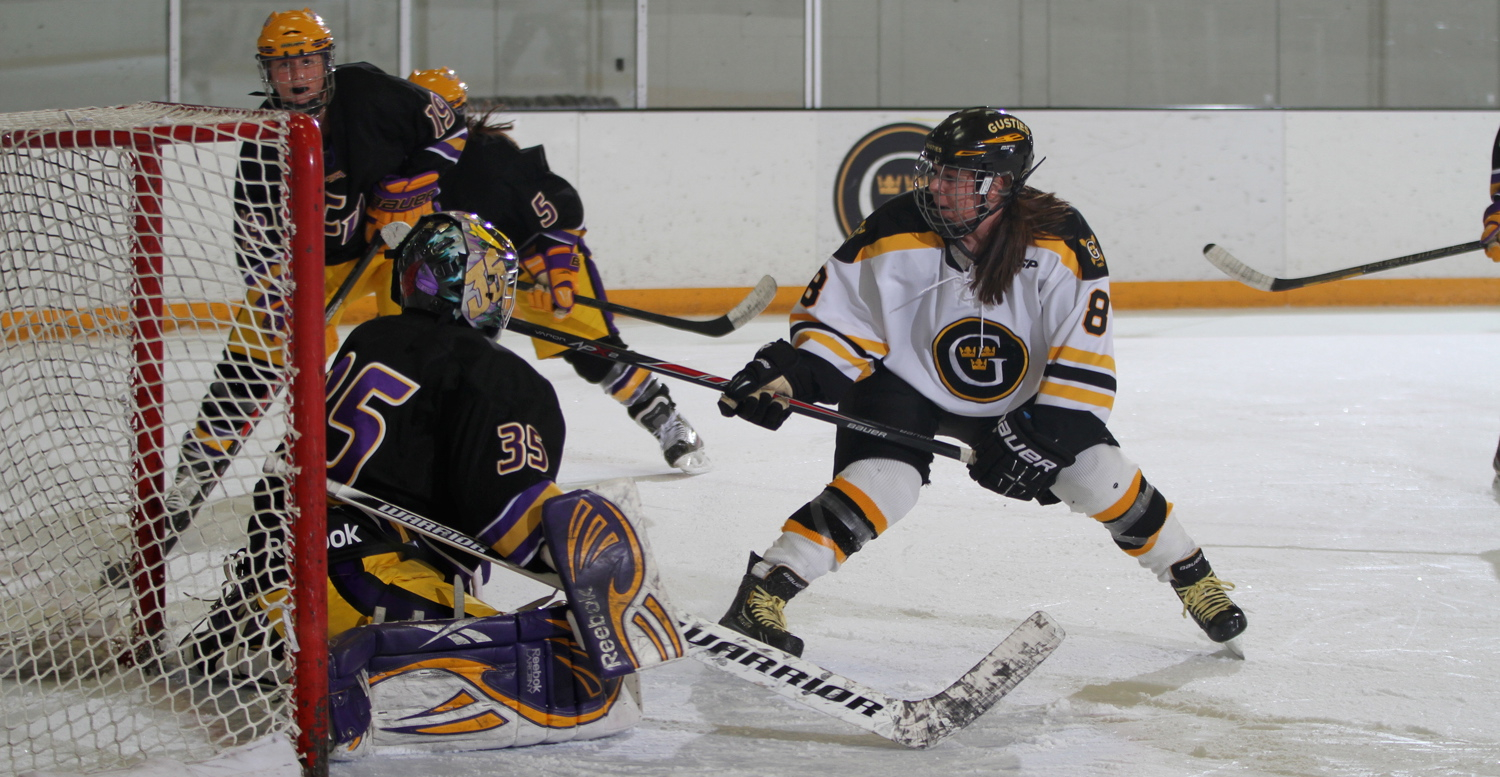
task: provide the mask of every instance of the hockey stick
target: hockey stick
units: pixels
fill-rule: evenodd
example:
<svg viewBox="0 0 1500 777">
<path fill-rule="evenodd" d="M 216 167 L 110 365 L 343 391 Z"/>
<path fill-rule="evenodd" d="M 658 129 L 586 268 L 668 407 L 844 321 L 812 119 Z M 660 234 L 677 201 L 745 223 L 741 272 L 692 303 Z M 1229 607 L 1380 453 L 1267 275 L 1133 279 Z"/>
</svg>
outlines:
<svg viewBox="0 0 1500 777">
<path fill-rule="evenodd" d="M 957 732 L 988 710 L 1039 666 L 1063 640 L 1065 633 L 1045 612 L 1037 611 L 1020 624 L 1005 640 L 950 686 L 933 696 L 914 700 L 898 699 L 832 672 L 808 660 L 788 654 L 695 615 L 679 612 L 679 622 L 690 645 L 688 654 L 696 660 L 907 747 L 925 750 Z M 536 573 L 511 564 L 486 545 L 472 537 L 349 486 L 328 481 L 328 495 L 379 519 L 391 520 L 432 539 L 560 589 L 562 581 L 554 574 Z"/>
<path fill-rule="evenodd" d="M 360 259 L 360 263 L 355 266 L 339 285 L 339 289 L 329 299 L 329 303 L 323 306 L 323 324 L 329 324 L 333 319 L 333 315 L 344 307 L 344 302 L 354 290 L 354 284 L 359 284 L 361 278 L 365 278 L 365 272 L 387 245 L 387 241 L 383 231 L 375 234 L 375 240 L 371 240 L 371 246 Z M 392 226 L 403 222 L 391 222 L 385 226 Z M 412 225 L 407 225 L 408 232 Z M 395 246 L 396 242 L 389 245 Z"/>
<path fill-rule="evenodd" d="M 1466 243 L 1305 277 L 1297 278 L 1275 278 L 1255 270 L 1242 263 L 1221 246 L 1209 244 L 1204 247 L 1203 252 L 1206 259 L 1229 277 L 1246 285 L 1262 291 L 1273 292 L 1298 289 L 1314 285 L 1347 279 L 1483 249 L 1484 245 L 1482 241 Z"/>
<path fill-rule="evenodd" d="M 655 360 L 648 356 L 512 318 L 506 325 L 507 329 L 537 339 L 548 341 L 577 351 L 609 360 L 636 366 L 722 392 L 728 380 L 681 365 Z M 913 448 L 969 463 L 974 459 L 972 449 L 872 421 L 861 420 L 821 406 L 785 398 L 793 412 L 830 423 L 841 428 L 860 432 L 906 445 Z"/>
<path fill-rule="evenodd" d="M 606 301 L 578 295 L 574 296 L 575 303 L 664 325 L 673 328 L 713 337 L 721 337 L 736 330 L 765 310 L 775 298 L 777 284 L 770 275 L 763 277 L 747 296 L 728 312 L 712 320 L 700 321 L 680 318 L 638 309 Z M 544 287 L 529 282 L 519 281 L 516 287 L 521 290 L 531 290 Z"/>
</svg>

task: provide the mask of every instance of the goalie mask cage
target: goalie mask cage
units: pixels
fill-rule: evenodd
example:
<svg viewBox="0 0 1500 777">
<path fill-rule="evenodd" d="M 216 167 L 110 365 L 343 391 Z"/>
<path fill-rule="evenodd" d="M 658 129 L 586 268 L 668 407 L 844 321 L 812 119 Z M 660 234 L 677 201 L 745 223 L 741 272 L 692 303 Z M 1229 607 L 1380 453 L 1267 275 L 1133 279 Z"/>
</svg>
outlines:
<svg viewBox="0 0 1500 777">
<path fill-rule="evenodd" d="M 324 592 L 322 165 L 317 123 L 298 114 L 145 103 L 126 106 L 0 115 L 0 525 L 0 711 L 6 732 L 0 772 L 127 769 L 153 757 L 199 763 L 249 743 L 291 739 L 306 770 L 325 771 L 327 661 Z M 214 493 L 167 554 L 163 494 L 176 471 L 178 441 L 193 424 L 250 283 L 259 283 L 271 303 L 258 320 L 285 366 L 272 369 L 269 403 Z M 260 503 L 286 530 L 284 548 L 271 557 L 290 594 L 269 610 L 219 607 L 230 562 L 242 547 L 261 481 L 278 492 L 261 494 Z M 180 644 L 215 608 L 236 617 L 237 645 L 263 648 L 223 653 L 225 663 L 249 656 L 258 666 L 226 664 L 223 674 L 195 673 Z M 273 162 L 272 205 L 253 220 L 235 203 L 238 162 L 246 151 Z M 109 585 L 102 572 L 124 561 L 129 580 Z M 280 462 L 281 478 L 263 479 L 268 462 Z"/>
</svg>

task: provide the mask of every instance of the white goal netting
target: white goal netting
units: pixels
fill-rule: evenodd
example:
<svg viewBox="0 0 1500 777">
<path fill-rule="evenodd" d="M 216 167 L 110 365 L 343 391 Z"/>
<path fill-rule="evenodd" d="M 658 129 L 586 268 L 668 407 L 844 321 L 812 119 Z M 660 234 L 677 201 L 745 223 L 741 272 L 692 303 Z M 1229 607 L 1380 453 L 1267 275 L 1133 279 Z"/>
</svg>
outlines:
<svg viewBox="0 0 1500 777">
<path fill-rule="evenodd" d="M 298 180 L 282 162 L 297 154 L 287 114 L 195 108 L 149 103 L 130 106 L 0 115 L 0 532 L 0 713 L 5 729 L 0 772 L 51 770 L 83 772 L 130 766 L 153 756 L 195 761 L 273 733 L 299 734 L 296 633 L 286 630 L 298 601 L 290 597 L 280 609 L 223 605 L 227 569 L 245 544 L 259 483 L 262 524 L 291 527 L 264 576 L 286 586 L 298 549 L 322 547 L 299 540 L 297 501 L 286 494 L 299 474 L 265 480 L 261 468 L 286 440 L 296 454 L 302 435 L 288 399 L 298 349 L 286 328 L 295 289 L 289 264 L 296 197 L 313 196 L 287 187 Z M 168 524 L 165 498 L 179 464 L 179 443 L 196 424 L 250 283 L 261 288 L 250 339 L 273 344 L 255 364 L 261 408 L 242 424 L 243 442 L 191 523 L 179 532 Z M 207 663 L 179 647 L 216 612 L 227 649 Z M 244 154 L 263 159 L 272 179 L 252 204 L 236 181 Z M 321 223 L 303 227 L 320 240 Z M 318 381 L 321 358 L 307 374 Z"/>
</svg>

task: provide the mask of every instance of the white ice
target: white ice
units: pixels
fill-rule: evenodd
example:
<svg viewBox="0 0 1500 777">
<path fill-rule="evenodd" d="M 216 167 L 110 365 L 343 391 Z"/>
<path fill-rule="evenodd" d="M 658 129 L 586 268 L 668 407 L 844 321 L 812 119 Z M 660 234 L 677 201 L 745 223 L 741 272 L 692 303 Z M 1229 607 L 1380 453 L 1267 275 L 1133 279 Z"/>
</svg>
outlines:
<svg viewBox="0 0 1500 777">
<path fill-rule="evenodd" d="M 645 721 L 631 733 L 601 741 L 443 756 L 387 756 L 333 767 L 335 777 L 526 774 L 556 777 L 611 775 L 1150 775 L 1500 775 L 1500 510 L 1491 491 L 1491 463 L 1500 426 L 1500 311 L 1487 309 L 1373 309 L 1341 311 L 1117 313 L 1119 394 L 1110 427 L 1150 480 L 1164 492 L 1249 616 L 1245 661 L 1230 657 L 1183 617 L 1175 595 L 1110 543 L 1108 532 L 1083 515 L 1004 499 L 974 486 L 958 462 L 940 458 L 916 510 L 787 607 L 791 627 L 807 641 L 807 658 L 881 690 L 905 697 L 928 696 L 956 678 L 1032 611 L 1047 610 L 1069 633 L 1061 647 L 1025 683 L 968 728 L 930 751 L 909 751 L 687 659 L 643 674 Z M 622 477 L 637 479 L 651 543 L 677 605 L 717 620 L 734 592 L 750 551 L 763 551 L 787 516 L 831 479 L 832 427 L 796 416 L 777 433 L 717 415 L 711 390 L 674 382 L 673 394 L 708 444 L 717 469 L 697 477 L 675 473 L 617 405 L 554 359 L 539 366 L 557 385 L 569 423 L 564 485 Z M 621 319 L 624 337 L 638 352 L 728 377 L 764 342 L 785 336 L 785 316 L 763 318 L 719 341 Z M 507 578 L 490 596 L 513 606 L 541 594 L 530 582 Z M 529 355 L 530 345 L 508 334 L 509 345 Z"/>
</svg>

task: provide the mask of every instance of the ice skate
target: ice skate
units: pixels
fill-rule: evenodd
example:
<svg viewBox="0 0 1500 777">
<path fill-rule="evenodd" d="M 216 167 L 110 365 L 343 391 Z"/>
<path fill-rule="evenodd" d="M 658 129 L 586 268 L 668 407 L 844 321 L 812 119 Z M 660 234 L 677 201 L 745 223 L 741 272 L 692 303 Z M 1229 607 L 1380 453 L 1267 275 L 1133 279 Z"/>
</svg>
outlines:
<svg viewBox="0 0 1500 777">
<path fill-rule="evenodd" d="M 786 603 L 807 586 L 807 582 L 787 567 L 777 566 L 770 570 L 766 578 L 755 577 L 753 570 L 763 559 L 752 552 L 747 570 L 731 606 L 718 623 L 742 634 L 793 655 L 800 656 L 803 650 L 803 640 L 787 631 L 783 610 Z"/>
<path fill-rule="evenodd" d="M 1189 614 L 1211 640 L 1218 643 L 1229 643 L 1245 630 L 1247 622 L 1244 612 L 1228 598 L 1226 591 L 1234 589 L 1234 584 L 1220 579 L 1216 575 L 1200 549 L 1185 560 L 1173 565 L 1171 569 L 1173 588 L 1184 606 L 1184 618 Z M 1229 644 L 1231 649 L 1240 654 L 1236 644 Z"/>
<path fill-rule="evenodd" d="M 711 470 L 713 465 L 706 453 L 702 439 L 681 414 L 664 385 L 658 382 L 627 408 L 631 418 L 657 438 L 665 460 L 672 466 L 690 474 L 700 474 Z"/>
<path fill-rule="evenodd" d="M 219 598 L 212 604 L 208 613 L 179 644 L 183 665 L 189 672 L 210 679 L 234 682 L 279 682 L 287 679 L 283 640 L 271 623 L 267 613 L 258 606 L 249 573 L 250 555 L 242 550 L 231 556 L 226 563 L 226 578 Z"/>
</svg>

